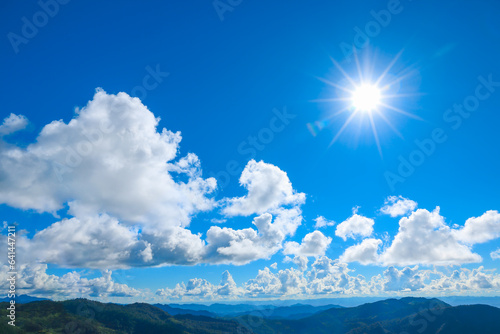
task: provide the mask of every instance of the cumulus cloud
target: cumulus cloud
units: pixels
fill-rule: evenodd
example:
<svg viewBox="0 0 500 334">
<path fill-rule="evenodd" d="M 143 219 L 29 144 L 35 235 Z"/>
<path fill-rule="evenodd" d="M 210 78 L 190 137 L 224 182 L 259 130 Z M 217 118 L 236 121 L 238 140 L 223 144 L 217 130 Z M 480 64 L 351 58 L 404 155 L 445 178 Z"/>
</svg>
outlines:
<svg viewBox="0 0 500 334">
<path fill-rule="evenodd" d="M 497 250 L 490 253 L 490 256 L 493 260 L 500 259 L 500 249 L 497 249 Z"/>
<path fill-rule="evenodd" d="M 18 115 L 11 113 L 8 117 L 3 120 L 2 124 L 0 124 L 0 137 L 10 134 L 23 129 L 27 126 L 28 122 L 28 120 L 25 116 L 21 115 Z"/>
<path fill-rule="evenodd" d="M 219 285 L 212 284 L 204 279 L 197 278 L 191 279 L 185 284 L 184 282 L 176 284 L 176 286 L 172 289 L 166 288 L 157 290 L 156 295 L 168 300 L 184 300 L 217 299 L 221 298 L 228 299 L 236 298 L 242 295 L 244 292 L 243 288 L 237 286 L 228 270 L 223 272 L 221 281 Z"/>
<path fill-rule="evenodd" d="M 0 202 L 13 207 L 54 213 L 68 205 L 70 214 L 78 217 L 107 213 L 125 222 L 153 225 L 157 228 L 165 226 L 187 226 L 190 221 L 190 216 L 199 211 L 212 209 L 214 201 L 206 196 L 216 188 L 216 182 L 214 178 L 203 179 L 198 158 L 191 154 L 175 162 L 181 138 L 180 133 L 166 130 L 157 131 L 158 120 L 139 100 L 124 93 L 112 95 L 99 90 L 88 104 L 80 110 L 70 122 L 54 121 L 43 128 L 38 136 L 37 141 L 25 148 L 12 145 L 1 145 L 0 150 Z M 184 181 L 174 181 L 173 173 L 186 175 Z"/>
<path fill-rule="evenodd" d="M 244 264 L 257 259 L 264 258 L 268 258 L 282 248 L 282 244 L 288 233 L 286 226 L 283 222 L 280 225 L 277 218 L 272 222 L 273 218 L 271 214 L 266 213 L 254 218 L 253 223 L 258 229 L 248 228 L 239 230 L 223 227 L 213 226 L 207 231 L 206 240 L 208 244 L 206 258 L 213 263 L 227 263 Z"/>
<path fill-rule="evenodd" d="M 268 267 L 263 268 L 265 269 L 259 270 L 256 277 L 246 282 L 245 286 L 245 295 L 249 297 L 274 297 L 279 295 L 278 292 L 281 286 L 281 282 L 276 275 L 272 273 Z"/>
<path fill-rule="evenodd" d="M 359 236 L 364 237 L 369 237 L 373 232 L 374 220 L 357 214 L 355 209 L 354 214 L 349 218 L 338 225 L 337 226 L 335 233 L 336 236 L 341 237 L 345 242 L 349 238 L 354 239 Z"/>
<path fill-rule="evenodd" d="M 375 264 L 379 262 L 379 256 L 378 251 L 379 247 L 382 243 L 382 241 L 378 239 L 369 238 L 364 240 L 360 243 L 346 249 L 344 253 L 340 258 L 340 261 L 345 262 L 354 262 L 356 261 L 364 265 Z"/>
<path fill-rule="evenodd" d="M 289 256 L 285 256 L 284 260 L 283 258 L 283 263 L 287 263 L 292 262 L 300 269 L 298 270 L 304 271 L 307 269 L 308 263 L 309 262 L 308 257 L 304 256 L 297 256 L 297 255 L 293 257 L 293 259 Z M 273 267 L 271 266 L 270 266 L 271 268 Z"/>
<path fill-rule="evenodd" d="M 183 299 L 192 297 L 196 297 L 198 299 L 213 298 L 217 290 L 217 287 L 213 285 L 205 279 L 194 278 L 189 280 L 187 284 L 183 282 L 178 284 L 172 289 L 166 288 L 157 290 L 156 295 L 163 297 L 167 299 Z"/>
<path fill-rule="evenodd" d="M 285 205 L 302 205 L 305 201 L 305 194 L 296 192 L 293 188 L 291 183 L 286 173 L 275 166 L 262 161 L 258 162 L 251 160 L 245 167 L 239 180 L 241 185 L 247 189 L 248 194 L 242 197 L 227 199 L 227 203 L 223 210 L 224 213 L 229 216 L 235 216 L 239 215 L 246 216 L 253 214 L 260 214 L 270 210 L 277 209 Z"/>
<path fill-rule="evenodd" d="M 19 208 L 72 216 L 37 232 L 32 239 L 24 238 L 19 243 L 31 257 L 25 260 L 56 264 L 64 267 L 123 268 L 174 264 L 223 263 L 244 264 L 257 259 L 268 258 L 281 249 L 286 238 L 293 235 L 302 221 L 301 206 L 305 200 L 305 195 L 294 190 L 286 173 L 275 166 L 263 162 L 249 161 L 239 180 L 248 193 L 243 197 L 226 198 L 218 202 L 211 196 L 217 184 L 214 178 L 202 178 L 201 162 L 193 152 L 179 158 L 180 133 L 158 128 L 159 120 L 139 100 L 124 93 L 113 95 L 99 89 L 85 107 L 76 111 L 75 117 L 70 122 L 55 121 L 43 127 L 35 142 L 25 147 L 19 147 L 0 141 L 0 203 Z M 194 234 L 188 228 L 196 213 L 213 210 L 219 206 L 227 216 L 260 214 L 251 221 L 256 228 L 237 229 L 214 226 L 208 229 L 204 240 L 201 233 Z M 12 115 L 2 124 L 4 130 L 19 126 L 24 118 Z M 213 224 L 227 221 L 214 218 Z"/>
<path fill-rule="evenodd" d="M 387 279 L 384 281 L 383 290 L 386 291 L 416 291 L 425 288 L 425 281 L 429 276 L 429 271 L 419 271 L 417 266 L 411 268 L 407 267 L 403 269 L 399 270 L 396 268 L 391 266 L 384 271 L 383 276 Z"/>
<path fill-rule="evenodd" d="M 385 201 L 383 207 L 379 210 L 383 213 L 389 215 L 393 217 L 403 216 L 413 211 L 417 206 L 416 202 L 405 198 L 401 196 L 389 196 Z"/>
<path fill-rule="evenodd" d="M 371 282 L 367 282 L 362 275 L 350 276 L 347 264 L 332 260 L 326 257 L 318 257 L 314 262 L 309 270 L 304 266 L 298 270 L 293 268 L 284 269 L 274 273 L 267 267 L 258 271 L 257 275 L 240 286 L 236 285 L 228 272 L 223 273 L 223 278 L 218 286 L 214 285 L 203 279 L 198 278 L 189 280 L 188 283 L 179 283 L 173 288 L 159 289 L 155 294 L 166 299 L 194 300 L 194 297 L 209 300 L 225 300 L 235 298 L 265 298 L 288 297 L 309 297 L 313 295 L 343 294 L 347 295 L 369 293 L 374 286 Z M 295 258 L 304 260 L 307 264 L 307 258 L 301 257 Z M 300 260 L 294 261 L 300 266 Z"/>
<path fill-rule="evenodd" d="M 120 267 L 125 263 L 130 262 L 130 257 L 134 256 L 131 252 L 135 251 L 135 255 L 139 261 L 139 252 L 145 250 L 147 246 L 144 242 L 138 242 L 138 231 L 119 224 L 117 220 L 105 215 L 97 217 L 81 219 L 73 218 L 60 221 L 36 233 L 32 239 L 21 244 L 22 253 L 36 255 L 35 261 L 41 261 L 45 263 L 53 263 L 67 267 L 81 267 L 104 268 Z"/>
<path fill-rule="evenodd" d="M 465 243 L 472 244 L 483 243 L 500 237 L 500 213 L 495 210 L 489 210 L 479 217 L 468 218 L 462 229 L 454 231 L 454 234 L 457 239 Z"/>
<path fill-rule="evenodd" d="M 495 270 L 485 270 L 483 266 L 471 270 L 466 268 L 460 268 L 459 270 L 455 270 L 449 276 L 441 272 L 434 272 L 432 273 L 438 277 L 427 283 L 425 290 L 433 292 L 437 291 L 442 292 L 452 291 L 455 293 L 468 293 L 480 291 L 484 292 L 487 291 L 498 291 L 500 288 L 500 276 L 493 271 Z"/>
<path fill-rule="evenodd" d="M 336 222 L 327 220 L 326 218 L 322 216 L 318 216 L 318 217 L 314 219 L 315 223 L 315 228 L 317 229 L 329 226 L 334 226 Z"/>
<path fill-rule="evenodd" d="M 194 278 L 187 281 L 178 283 L 172 288 L 157 289 L 155 300 L 162 301 L 236 300 L 243 298 L 272 298 L 291 297 L 300 298 L 316 296 L 342 295 L 346 296 L 367 295 L 389 296 L 395 293 L 417 293 L 423 295 L 451 292 L 460 293 L 491 293 L 500 290 L 500 276 L 492 270 L 487 270 L 482 267 L 472 269 L 460 268 L 448 274 L 435 270 L 421 270 L 416 266 L 399 269 L 392 266 L 368 280 L 363 275 L 353 275 L 353 270 L 349 269 L 347 264 L 327 257 L 318 257 L 308 269 L 298 270 L 291 268 L 272 273 L 268 267 L 258 271 L 257 276 L 240 285 L 236 284 L 229 271 L 224 271 L 219 284 L 214 284 L 203 278 Z M 40 264 L 19 265 L 18 272 L 17 288 L 20 292 L 38 296 L 44 296 L 57 299 L 83 297 L 91 297 L 103 300 L 112 297 L 136 297 L 153 298 L 149 291 L 135 289 L 113 279 L 111 270 L 103 270 L 100 277 L 90 279 L 75 271 L 69 272 L 61 276 L 47 274 L 47 265 Z M 0 288 L 7 288 L 8 266 L 0 266 Z"/>
<path fill-rule="evenodd" d="M 62 298 L 91 297 L 107 298 L 108 297 L 137 297 L 141 292 L 124 284 L 115 282 L 112 278 L 112 272 L 108 270 L 103 270 L 100 277 L 90 279 L 82 277 L 81 273 L 75 271 L 67 273 L 61 276 L 47 274 L 47 264 L 22 264 L 17 267 L 17 273 L 16 288 L 26 294 L 42 296 L 46 296 L 57 299 Z M 1 281 L 0 286 L 3 290 L 8 291 L 7 280 L 9 270 L 8 266 L 5 265 L 0 267 L 0 277 Z"/>
<path fill-rule="evenodd" d="M 401 218 L 399 225 L 399 230 L 392 243 L 381 256 L 382 263 L 389 265 L 397 265 L 401 266 L 418 264 L 439 265 L 458 265 L 464 263 L 481 262 L 482 258 L 477 254 L 472 252 L 468 246 L 461 243 L 455 238 L 454 233 L 445 223 L 444 218 L 440 215 L 438 206 L 434 211 L 430 212 L 424 209 L 420 209 L 414 212 L 408 217 Z"/>
<path fill-rule="evenodd" d="M 241 294 L 241 289 L 237 287 L 237 286 L 231 274 L 227 270 L 222 274 L 222 278 L 220 283 L 217 289 L 217 294 L 221 296 L 237 296 Z"/>
<path fill-rule="evenodd" d="M 332 237 L 326 237 L 322 232 L 318 231 L 314 231 L 314 232 L 307 234 L 302 240 L 300 244 L 294 241 L 287 242 L 284 246 L 283 253 L 287 255 L 306 256 L 315 256 L 324 255 L 332 240 Z"/>
</svg>

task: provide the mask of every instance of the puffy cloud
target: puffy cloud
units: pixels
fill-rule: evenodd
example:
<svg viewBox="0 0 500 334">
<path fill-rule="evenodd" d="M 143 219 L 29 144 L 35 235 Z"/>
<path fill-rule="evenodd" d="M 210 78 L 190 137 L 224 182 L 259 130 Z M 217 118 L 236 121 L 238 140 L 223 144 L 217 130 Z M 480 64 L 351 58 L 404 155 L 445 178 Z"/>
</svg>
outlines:
<svg viewBox="0 0 500 334">
<path fill-rule="evenodd" d="M 251 279 L 244 284 L 245 295 L 249 297 L 274 297 L 280 295 L 279 291 L 281 287 L 281 282 L 276 275 L 271 272 L 269 268 L 266 267 L 262 270 L 258 270 L 257 276 L 253 279 Z"/>
<path fill-rule="evenodd" d="M 335 233 L 336 236 L 341 237 L 345 242 L 349 237 L 354 239 L 358 236 L 365 237 L 369 237 L 373 232 L 374 220 L 357 214 L 355 211 L 352 216 L 338 225 L 337 226 Z"/>
<path fill-rule="evenodd" d="M 318 217 L 314 219 L 315 223 L 315 228 L 317 229 L 329 226 L 334 226 L 336 222 L 327 220 L 326 218 L 322 216 L 318 216 Z"/>
<path fill-rule="evenodd" d="M 360 243 L 350 247 L 345 250 L 344 254 L 340 257 L 340 261 L 345 262 L 354 262 L 356 261 L 364 265 L 375 264 L 379 262 L 379 258 L 378 249 L 382 242 L 382 241 L 378 239 L 368 238 L 370 239 L 365 239 Z"/>
<path fill-rule="evenodd" d="M 221 296 L 235 296 L 240 295 L 242 291 L 237 286 L 231 274 L 227 270 L 222 274 L 222 278 L 221 281 L 217 290 L 217 294 Z"/>
<path fill-rule="evenodd" d="M 389 215 L 393 217 L 403 216 L 413 211 L 417 206 L 416 202 L 405 198 L 401 196 L 389 196 L 385 201 L 383 207 L 379 210 L 383 213 Z"/>
<path fill-rule="evenodd" d="M 417 265 L 413 268 L 407 267 L 401 270 L 391 266 L 384 271 L 383 275 L 386 279 L 383 286 L 383 291 L 416 291 L 421 289 L 425 287 L 425 281 L 429 276 L 429 271 L 419 271 Z"/>
<path fill-rule="evenodd" d="M 47 269 L 47 264 L 22 264 L 17 267 L 17 275 L 16 288 L 24 294 L 48 296 L 55 299 L 64 298 L 89 297 L 98 297 L 102 298 L 113 297 L 131 297 L 138 296 L 141 292 L 124 284 L 115 282 L 112 278 L 112 272 L 108 270 L 103 270 L 100 277 L 89 279 L 81 276 L 81 274 L 75 271 L 66 273 L 62 276 L 51 275 L 46 273 Z M 9 270 L 8 266 L 0 266 L 0 276 L 2 289 L 7 290 L 7 279 Z"/>
<path fill-rule="evenodd" d="M 275 262 L 269 266 L 273 269 L 277 269 L 277 263 Z"/>
<path fill-rule="evenodd" d="M 490 253 L 490 256 L 493 260 L 500 259 L 500 248 L 498 249 L 497 250 Z"/>
<path fill-rule="evenodd" d="M 242 197 L 227 199 L 223 212 L 229 216 L 235 216 L 240 215 L 247 216 L 255 213 L 259 214 L 277 209 L 285 205 L 302 205 L 305 201 L 305 194 L 296 192 L 293 188 L 291 183 L 286 173 L 273 165 L 262 162 L 258 162 L 250 160 L 243 171 L 239 181 L 241 185 L 247 189 L 248 194 Z"/>
<path fill-rule="evenodd" d="M 308 290 L 309 294 L 319 295 L 332 294 L 344 294 L 348 295 L 353 294 L 362 294 L 370 292 L 370 284 L 360 275 L 354 277 L 349 274 L 350 270 L 346 263 L 341 262 L 338 260 L 333 260 L 325 256 L 316 259 L 314 263 L 311 266 L 311 270 L 306 273 L 308 280 Z"/>
<path fill-rule="evenodd" d="M 4 119 L 2 124 L 0 124 L 0 137 L 10 134 L 23 129 L 27 126 L 28 122 L 28 120 L 25 116 L 21 115 L 18 115 L 11 113 L 8 117 Z"/>
<path fill-rule="evenodd" d="M 185 228 L 173 227 L 167 231 L 161 230 L 155 233 L 141 232 L 137 226 L 130 227 L 120 224 L 117 219 L 106 215 L 94 217 L 63 219 L 38 232 L 30 239 L 22 235 L 18 237 L 17 244 L 19 251 L 19 262 L 24 263 L 40 262 L 54 264 L 67 268 L 94 268 L 99 269 L 110 268 L 114 269 L 119 268 L 154 266 L 169 264 L 196 264 L 204 261 L 205 244 L 200 235 L 195 235 Z M 5 244 L 6 240 L 0 240 L 0 245 Z"/>
<path fill-rule="evenodd" d="M 212 285 L 211 283 L 204 279 L 195 278 L 189 280 L 187 284 L 182 283 L 178 283 L 173 289 L 166 288 L 157 290 L 156 295 L 170 299 L 183 299 L 191 297 L 196 297 L 200 299 L 207 298 L 213 298 L 213 297 L 217 290 L 216 286 Z"/>
<path fill-rule="evenodd" d="M 307 294 L 307 280 L 303 275 L 302 271 L 292 268 L 290 269 L 280 270 L 277 275 L 279 280 L 281 284 L 278 291 L 281 296 L 298 295 Z"/>
<path fill-rule="evenodd" d="M 164 129 L 157 131 L 159 120 L 139 100 L 124 93 L 112 95 L 99 90 L 83 109 L 77 110 L 74 118 L 67 123 L 55 121 L 43 127 L 36 141 L 25 148 L 11 145 L 0 139 L 0 202 L 13 207 L 53 213 L 69 208 L 64 214 L 74 217 L 57 222 L 35 234 L 32 239 L 23 238 L 21 242 L 27 254 L 33 254 L 29 260 L 56 264 L 65 267 L 120 268 L 163 265 L 169 264 L 226 263 L 243 264 L 257 259 L 268 258 L 281 249 L 285 238 L 294 234 L 302 219 L 300 206 L 305 200 L 305 195 L 294 190 L 286 173 L 275 166 L 261 162 L 249 161 L 239 180 L 249 193 L 245 197 L 227 198 L 218 203 L 210 196 L 216 185 L 215 178 L 202 178 L 201 163 L 195 154 L 190 153 L 183 157 L 177 157 L 181 135 Z M 205 241 L 200 234 L 193 234 L 188 228 L 191 220 L 198 212 L 212 210 L 219 205 L 227 216 L 261 214 L 252 221 L 257 228 L 236 229 L 213 226 L 207 231 Z M 12 115 L 1 125 L 4 132 L 22 123 L 23 117 Z"/>
<path fill-rule="evenodd" d="M 89 218 L 81 219 L 74 218 L 62 220 L 35 234 L 32 240 L 26 243 L 22 253 L 37 255 L 35 260 L 67 267 L 82 267 L 103 268 L 118 267 L 129 261 L 134 249 L 138 258 L 138 252 L 145 250 L 147 245 L 138 241 L 138 231 L 119 224 L 117 220 L 105 215 L 93 219 Z"/>
<path fill-rule="evenodd" d="M 470 244 L 483 243 L 500 237 L 500 215 L 498 211 L 494 210 L 489 210 L 479 217 L 468 218 L 463 228 L 462 229 L 453 231 L 457 240 Z"/>
<path fill-rule="evenodd" d="M 295 255 L 293 259 L 288 256 L 287 256 L 283 259 L 283 263 L 287 263 L 292 262 L 295 264 L 296 264 L 300 271 L 305 271 L 307 268 L 308 262 L 309 262 L 307 257 L 305 256 L 299 256 Z"/>
<path fill-rule="evenodd" d="M 477 254 L 472 252 L 468 246 L 460 243 L 455 237 L 453 231 L 445 224 L 444 219 L 439 213 L 439 208 L 436 208 L 432 213 L 424 209 L 420 209 L 414 212 L 408 217 L 401 218 L 399 225 L 399 230 L 392 243 L 381 256 L 382 263 L 389 265 L 399 265 L 399 266 L 420 264 L 437 265 L 457 265 L 463 263 L 479 262 L 483 259 Z"/>
<path fill-rule="evenodd" d="M 62 121 L 53 121 L 42 129 L 36 142 L 25 148 L 11 145 L 0 145 L 0 202 L 13 207 L 55 213 L 67 204 L 71 215 L 80 217 L 106 213 L 128 223 L 140 223 L 157 227 L 187 226 L 193 214 L 199 211 L 211 209 L 215 202 L 205 196 L 215 190 L 216 182 L 214 178 L 202 179 L 198 158 L 193 154 L 174 162 L 182 135 L 164 129 L 157 133 L 158 119 L 137 99 L 122 93 L 111 95 L 99 90 L 88 104 L 76 113 L 75 117 L 67 124 Z M 175 181 L 173 174 L 185 175 L 185 181 Z"/>
<path fill-rule="evenodd" d="M 274 254 L 281 249 L 283 241 L 286 235 L 276 223 L 272 223 L 272 214 L 266 213 L 253 219 L 253 223 L 257 228 L 257 230 L 250 228 L 235 230 L 231 228 L 213 226 L 207 231 L 206 240 L 208 243 L 207 257 L 210 262 L 244 264 L 256 259 L 267 258 Z"/>
<path fill-rule="evenodd" d="M 284 254 L 302 256 L 315 256 L 324 255 L 332 240 L 332 237 L 326 237 L 322 232 L 318 231 L 314 231 L 314 232 L 307 234 L 302 240 L 300 244 L 294 241 L 292 241 L 285 243 L 283 252 Z"/>
<path fill-rule="evenodd" d="M 431 273 L 438 278 L 428 281 L 424 289 L 425 291 L 434 292 L 443 292 L 464 293 L 468 294 L 477 292 L 498 291 L 500 288 L 500 275 L 494 273 L 494 270 L 485 270 L 483 266 L 471 270 L 470 269 L 462 268 L 453 271 L 449 276 L 441 272 L 437 271 Z"/>
</svg>

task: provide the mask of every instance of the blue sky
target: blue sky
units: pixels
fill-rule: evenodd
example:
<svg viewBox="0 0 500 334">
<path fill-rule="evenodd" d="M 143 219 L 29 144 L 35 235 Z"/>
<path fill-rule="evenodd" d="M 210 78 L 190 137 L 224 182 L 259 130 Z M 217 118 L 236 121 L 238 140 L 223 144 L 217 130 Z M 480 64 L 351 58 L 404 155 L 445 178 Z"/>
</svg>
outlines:
<svg viewBox="0 0 500 334">
<path fill-rule="evenodd" d="M 26 262 L 25 276 L 38 275 L 60 287 L 26 285 L 24 292 L 61 298 L 71 295 L 114 298 L 174 300 L 178 296 L 195 299 L 230 298 L 239 299 L 315 295 L 312 285 L 321 265 L 329 268 L 334 294 L 464 294 L 467 288 L 477 294 L 497 294 L 500 286 L 495 255 L 500 235 L 499 154 L 498 136 L 500 88 L 498 4 L 494 1 L 466 2 L 393 1 L 231 2 L 180 2 L 78 2 L 4 3 L 0 14 L 3 100 L 1 138 L 0 219 L 28 232 L 18 239 L 20 264 Z M 346 46 L 355 47 L 363 78 L 377 78 L 394 61 L 383 81 L 400 80 L 388 88 L 384 102 L 410 115 L 382 106 L 373 112 L 380 150 L 367 114 L 358 114 L 336 138 L 353 109 L 338 114 L 350 101 L 317 101 L 338 98 L 349 83 L 342 71 L 357 81 L 358 69 Z M 78 146 L 77 131 L 94 130 L 98 117 L 107 117 L 115 129 L 124 130 L 118 141 L 96 147 L 61 180 L 43 169 L 65 159 L 69 148 Z M 433 250 L 445 243 L 447 258 L 435 259 L 431 253 L 406 261 L 397 258 L 396 237 L 403 220 L 420 228 L 413 233 L 440 233 Z M 240 238 L 242 250 L 265 248 L 242 262 L 234 254 L 223 259 L 215 241 L 188 261 L 187 249 L 166 252 L 185 239 L 208 244 L 207 231 L 214 226 Z M 254 239 L 234 231 L 257 229 L 252 220 L 268 214 L 275 220 L 289 213 L 279 232 L 286 235 L 268 241 Z M 92 116 L 87 121 L 39 134 L 52 121 L 79 119 L 76 108 Z M 380 211 L 390 196 L 409 209 L 393 217 Z M 457 269 L 470 275 L 452 283 L 463 288 L 445 288 L 437 282 Z M 428 142 L 438 130 L 440 140 L 429 155 L 422 155 L 415 141 Z M 424 158 L 407 176 L 398 175 L 402 159 L 413 159 Z M 145 255 L 148 246 L 152 253 L 151 261 L 115 260 L 124 253 Z M 174 291 L 175 284 L 197 278 L 201 293 L 190 293 L 188 287 Z M 377 251 L 347 256 L 346 249 L 358 245 L 369 248 L 379 240 Z M 255 188 L 256 202 L 239 181 L 244 168 Z M 70 262 L 71 250 L 92 253 L 96 260 Z M 167 179 L 156 179 L 161 158 L 168 156 Z M 363 232 L 342 239 L 339 224 L 351 229 L 364 228 Z M 177 162 L 192 152 L 200 160 L 183 167 Z M 312 251 L 291 248 L 309 235 Z M 107 174 L 102 167 L 114 164 L 130 172 Z M 82 239 L 64 244 L 62 237 L 71 230 Z M 335 272 L 349 273 L 349 286 L 341 286 Z M 336 223 L 316 229 L 315 219 L 320 216 Z M 475 110 L 460 115 L 452 110 L 458 103 Z M 364 289 L 354 289 L 358 273 L 364 276 Z M 113 233 L 113 228 L 125 238 L 112 241 L 104 232 Z M 249 293 L 252 283 L 271 293 Z M 230 287 L 228 296 L 216 293 L 217 285 Z M 79 221 L 66 221 L 56 233 L 52 225 L 66 218 Z M 126 155 L 144 148 L 144 159 Z M 481 217 L 465 229 L 463 224 L 471 217 Z M 112 290 L 102 288 L 113 281 L 120 283 Z M 33 255 L 38 246 L 47 250 L 38 257 Z M 298 262 L 308 257 L 307 269 L 293 262 Z M 173 132 L 158 140 L 163 128 Z M 273 277 L 281 283 L 272 291 Z M 232 277 L 220 280 L 226 269 Z M 181 131 L 182 141 L 176 142 L 176 132 Z M 131 191 L 128 199 L 118 189 Z M 135 238 L 142 244 L 125 245 Z M 71 273 L 80 276 L 69 284 Z M 401 138 L 382 118 L 389 120 Z M 34 234 L 51 227 L 51 233 Z M 183 215 L 170 214 L 180 207 Z M 189 183 L 190 190 L 176 188 Z"/>
</svg>

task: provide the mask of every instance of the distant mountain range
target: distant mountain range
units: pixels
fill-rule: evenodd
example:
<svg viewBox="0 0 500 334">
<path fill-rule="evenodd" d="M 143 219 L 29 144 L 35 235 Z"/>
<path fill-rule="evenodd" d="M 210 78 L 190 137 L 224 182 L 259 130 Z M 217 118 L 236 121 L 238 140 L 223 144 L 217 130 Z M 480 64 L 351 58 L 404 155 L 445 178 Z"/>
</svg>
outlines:
<svg viewBox="0 0 500 334">
<path fill-rule="evenodd" d="M 35 301 L 49 300 L 45 298 L 42 298 L 34 297 L 27 295 L 16 295 L 15 299 L 16 303 L 24 304 L 25 303 L 29 303 Z M 0 302 L 10 302 L 11 299 L 7 297 L 3 297 L 5 298 L 0 298 Z"/>
<path fill-rule="evenodd" d="M 428 333 L 451 334 L 496 334 L 500 333 L 500 308 L 484 305 L 473 305 L 453 306 L 438 299 L 417 298 L 385 299 L 384 300 L 353 307 L 342 308 L 335 305 L 314 306 L 301 304 L 286 306 L 239 304 L 232 305 L 222 304 L 214 304 L 209 306 L 194 304 L 153 305 L 141 303 L 122 305 L 109 303 L 105 304 L 84 299 L 79 299 L 57 302 L 46 300 L 16 304 L 16 327 L 8 326 L 5 320 L 0 323 L 0 333 L 119 333 L 226 334 L 276 334 L 280 333 L 295 334 L 330 334 L 335 333 L 358 334 L 424 334 Z M 0 316 L 7 320 L 7 303 L 3 302 L 0 305 Z"/>
<path fill-rule="evenodd" d="M 292 318 L 297 319 L 306 317 L 321 311 L 333 308 L 342 308 L 337 305 L 331 305 L 313 306 L 300 303 L 288 306 L 263 305 L 243 304 L 235 304 L 235 305 L 215 303 L 211 305 L 191 304 L 153 304 L 157 307 L 172 315 L 186 314 L 197 315 L 212 317 L 235 317 L 247 315 L 257 316 L 268 319 Z"/>
</svg>

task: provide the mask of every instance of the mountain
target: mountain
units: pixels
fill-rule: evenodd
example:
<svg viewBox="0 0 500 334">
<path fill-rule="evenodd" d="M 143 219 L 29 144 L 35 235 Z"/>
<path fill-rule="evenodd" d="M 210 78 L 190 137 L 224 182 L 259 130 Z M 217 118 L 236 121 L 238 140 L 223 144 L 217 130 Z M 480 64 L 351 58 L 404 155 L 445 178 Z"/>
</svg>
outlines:
<svg viewBox="0 0 500 334">
<path fill-rule="evenodd" d="M 278 307 L 261 309 L 257 309 L 252 311 L 232 313 L 227 316 L 238 317 L 248 315 L 253 315 L 268 319 L 298 319 L 307 317 L 319 312 L 330 309 L 335 308 L 343 308 L 337 305 L 332 305 L 314 306 L 302 304 L 294 304 L 296 305 Z"/>
<path fill-rule="evenodd" d="M 84 299 L 76 299 L 61 302 L 47 301 L 37 301 L 26 304 L 16 305 L 16 327 L 9 326 L 6 321 L 0 322 L 0 333 L 36 333 L 40 332 L 94 334 L 94 333 L 117 334 L 139 333 L 143 334 L 156 333 L 183 334 L 202 334 L 233 333 L 250 334 L 251 332 L 240 326 L 236 321 L 210 318 L 201 316 L 185 315 L 173 316 L 154 306 L 142 303 L 137 303 L 128 305 L 106 304 Z M 0 318 L 6 319 L 8 303 L 0 303 Z"/>
<path fill-rule="evenodd" d="M 361 305 L 357 307 L 330 309 L 302 319 L 294 320 L 269 320 L 261 321 L 261 325 L 251 329 L 258 334 L 282 333 L 299 334 L 345 333 L 352 334 L 375 334 L 424 333 L 457 334 L 468 333 L 496 334 L 500 333 L 500 309 L 494 307 L 482 305 L 474 305 L 453 307 L 437 299 L 415 298 L 403 298 L 401 299 L 392 299 Z M 257 319 L 245 318 L 248 323 L 257 321 Z"/>
<path fill-rule="evenodd" d="M 500 309 L 487 305 L 472 305 L 452 306 L 438 299 L 416 298 L 403 298 L 399 299 L 389 299 L 347 308 L 335 307 L 321 310 L 314 306 L 299 304 L 283 307 L 276 307 L 234 317 L 210 317 L 202 315 L 182 314 L 173 315 L 153 305 L 141 303 L 125 305 L 95 302 L 84 299 L 77 299 L 60 302 L 47 301 L 36 301 L 24 304 L 16 304 L 16 327 L 8 326 L 6 321 L 0 322 L 0 333 L 72 333 L 91 334 L 95 333 L 114 334 L 150 333 L 187 334 L 278 334 L 282 333 L 293 334 L 402 334 L 468 334 L 472 333 L 491 334 L 500 334 Z M 6 319 L 8 303 L 2 302 L 0 306 L 0 317 Z M 176 308 L 171 305 L 161 305 L 175 312 L 185 312 L 190 310 Z M 214 309 L 227 311 L 227 304 L 217 304 Z M 311 315 L 302 317 L 306 312 L 316 312 Z M 240 305 L 238 309 L 249 307 Z M 264 310 L 271 311 L 267 315 Z M 199 312 L 209 312 L 204 309 Z"/>
<path fill-rule="evenodd" d="M 217 317 L 220 315 L 204 310 L 198 310 L 179 308 L 173 307 L 169 305 L 165 304 L 154 304 L 152 305 L 166 312 L 171 315 L 182 315 L 187 314 L 199 316 L 212 317 Z"/>
<path fill-rule="evenodd" d="M 199 311 L 206 311 L 222 316 L 233 314 L 242 313 L 246 313 L 258 310 L 271 309 L 277 307 L 273 305 L 240 304 L 229 304 L 215 303 L 210 305 L 194 304 L 169 304 L 170 307 L 181 309 L 185 309 Z"/>
<path fill-rule="evenodd" d="M 199 315 L 213 317 L 238 317 L 246 315 L 253 315 L 269 319 L 292 318 L 296 319 L 306 317 L 318 312 L 332 308 L 339 308 L 342 306 L 332 305 L 313 306 L 300 303 L 288 306 L 263 305 L 247 304 L 224 304 L 216 303 L 211 305 L 191 304 L 155 304 L 153 305 L 167 312 L 172 315 L 185 314 Z"/>
<path fill-rule="evenodd" d="M 47 300 L 49 299 L 43 298 L 34 297 L 27 295 L 16 295 L 15 300 L 16 303 L 22 304 L 29 303 L 34 301 L 38 301 Z M 0 302 L 10 302 L 11 299 L 7 297 L 3 298 L 0 298 Z"/>
<path fill-rule="evenodd" d="M 456 334 L 470 334 L 474 333 L 489 334 L 496 334 L 500 333 L 500 323 L 499 319 L 500 313 L 500 309 L 487 305 L 467 305 L 447 308 L 443 309 L 442 313 L 434 314 L 423 311 L 411 316 L 379 324 L 372 325 L 349 332 L 349 334 L 375 334 L 381 332 L 378 330 L 383 329 L 385 334 L 398 333 L 419 334 L 423 333 Z"/>
<path fill-rule="evenodd" d="M 453 306 L 466 305 L 472 305 L 479 304 L 488 305 L 500 308 L 500 297 L 478 296 L 449 296 L 447 297 L 439 297 L 439 299 Z"/>
</svg>

